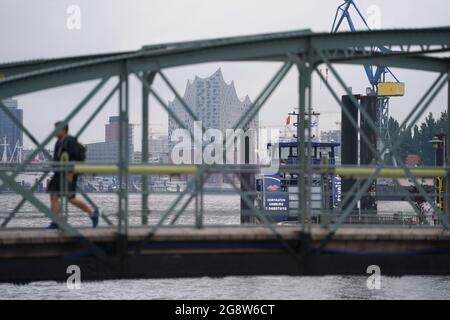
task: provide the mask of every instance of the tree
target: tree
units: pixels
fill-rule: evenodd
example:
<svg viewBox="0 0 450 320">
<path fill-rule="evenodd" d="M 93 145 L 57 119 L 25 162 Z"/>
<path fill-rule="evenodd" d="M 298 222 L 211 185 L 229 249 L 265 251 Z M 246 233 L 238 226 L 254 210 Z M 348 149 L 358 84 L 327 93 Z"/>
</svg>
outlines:
<svg viewBox="0 0 450 320">
<path fill-rule="evenodd" d="M 403 160 L 410 154 L 418 154 L 422 159 L 424 165 L 433 166 L 435 162 L 435 152 L 430 141 L 437 133 L 446 133 L 448 126 L 448 116 L 446 111 L 440 113 L 440 118 L 436 120 L 431 112 L 428 115 L 420 125 L 421 126 L 415 125 L 412 130 L 407 128 L 400 130 L 400 126 L 398 121 L 391 117 L 389 118 L 388 123 L 389 132 L 393 143 L 401 136 L 404 135 L 403 141 L 397 151 L 397 155 Z"/>
</svg>

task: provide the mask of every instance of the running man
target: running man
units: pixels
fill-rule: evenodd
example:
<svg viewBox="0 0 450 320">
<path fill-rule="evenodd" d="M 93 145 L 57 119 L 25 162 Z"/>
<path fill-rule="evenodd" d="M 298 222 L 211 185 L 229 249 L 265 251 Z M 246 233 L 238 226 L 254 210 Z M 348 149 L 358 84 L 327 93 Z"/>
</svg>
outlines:
<svg viewBox="0 0 450 320">
<path fill-rule="evenodd" d="M 78 144 L 76 138 L 69 135 L 68 132 L 68 124 L 56 133 L 57 140 L 54 148 L 53 161 L 56 162 L 61 161 L 62 154 L 67 153 L 68 157 L 68 161 L 74 161 L 79 158 L 77 154 L 79 151 Z M 77 207 L 88 214 L 92 222 L 92 227 L 96 228 L 99 221 L 99 209 L 94 210 L 90 207 L 82 200 L 76 198 L 77 175 L 72 172 L 68 172 L 67 176 L 67 196 L 69 203 Z M 47 190 L 50 194 L 51 209 L 55 214 L 59 214 L 61 209 L 60 206 L 59 197 L 64 196 L 61 185 L 61 174 L 59 171 L 55 171 L 53 176 L 48 185 Z M 48 227 L 50 229 L 58 229 L 59 227 L 56 223 L 52 222 Z M 59 121 L 55 123 L 55 129 L 63 122 Z M 62 181 L 65 185 L 66 181 Z"/>
</svg>

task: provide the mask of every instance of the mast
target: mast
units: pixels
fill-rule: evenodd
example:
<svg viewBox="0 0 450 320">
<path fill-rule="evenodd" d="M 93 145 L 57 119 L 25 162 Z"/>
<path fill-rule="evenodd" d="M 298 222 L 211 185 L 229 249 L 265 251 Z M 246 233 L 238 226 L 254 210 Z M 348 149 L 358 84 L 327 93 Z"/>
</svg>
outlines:
<svg viewBox="0 0 450 320">
<path fill-rule="evenodd" d="M 17 163 L 21 163 L 22 161 L 21 162 L 22 151 L 23 147 L 20 144 L 20 142 L 21 141 L 17 140 L 14 148 L 12 153 L 10 157 L 10 162 L 14 162 L 14 160 L 16 160 L 15 162 Z"/>
<path fill-rule="evenodd" d="M 7 156 L 8 148 L 9 144 L 7 144 L 6 137 L 6 135 L 3 140 L 3 144 L 0 145 L 1 146 L 3 147 L 3 152 L 1 162 L 3 163 L 7 163 L 8 161 L 8 154 Z"/>
</svg>

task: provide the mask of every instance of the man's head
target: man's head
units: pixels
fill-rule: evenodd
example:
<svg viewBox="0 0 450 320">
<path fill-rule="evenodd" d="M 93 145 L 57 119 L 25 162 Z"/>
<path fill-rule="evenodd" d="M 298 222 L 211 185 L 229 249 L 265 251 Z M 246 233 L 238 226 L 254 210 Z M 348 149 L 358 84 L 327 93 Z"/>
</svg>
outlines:
<svg viewBox="0 0 450 320">
<path fill-rule="evenodd" d="M 67 123 L 66 125 L 62 127 L 58 132 L 57 130 L 56 137 L 59 139 L 63 138 L 66 134 L 67 135 L 69 128 Z M 60 127 L 60 126 L 62 123 L 62 121 L 57 121 L 55 124 L 55 128 Z"/>
</svg>

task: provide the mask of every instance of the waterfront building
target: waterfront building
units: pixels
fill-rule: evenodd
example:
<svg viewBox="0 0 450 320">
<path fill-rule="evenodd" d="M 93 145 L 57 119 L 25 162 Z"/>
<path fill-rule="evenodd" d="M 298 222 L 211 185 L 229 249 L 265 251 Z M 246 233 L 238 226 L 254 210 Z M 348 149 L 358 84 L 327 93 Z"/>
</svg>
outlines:
<svg viewBox="0 0 450 320">
<path fill-rule="evenodd" d="M 20 162 L 22 157 L 23 139 L 23 132 L 7 115 L 0 108 L 0 161 L 7 162 Z M 2 102 L 20 123 L 23 123 L 23 110 L 18 107 L 18 103 L 16 99 L 9 98 L 2 100 Z"/>
</svg>

